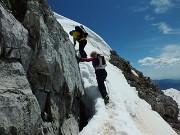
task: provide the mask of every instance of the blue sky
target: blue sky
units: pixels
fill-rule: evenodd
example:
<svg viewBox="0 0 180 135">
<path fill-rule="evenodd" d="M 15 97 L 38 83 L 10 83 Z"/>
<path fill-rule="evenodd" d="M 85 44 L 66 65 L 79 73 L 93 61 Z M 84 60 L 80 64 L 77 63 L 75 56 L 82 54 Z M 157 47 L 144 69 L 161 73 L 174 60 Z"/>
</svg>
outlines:
<svg viewBox="0 0 180 135">
<path fill-rule="evenodd" d="M 59 14 L 78 22 L 88 27 L 101 36 L 110 46 L 114 50 L 122 57 L 131 62 L 132 66 L 143 72 L 147 76 L 151 77 L 153 79 L 162 79 L 166 78 L 171 79 L 180 79 L 180 12 L 180 0 L 135 0 L 137 1 L 129 0 L 92 0 L 86 1 L 82 0 L 76 1 L 64 0 L 58 1 L 52 0 L 48 0 L 52 10 Z"/>
</svg>

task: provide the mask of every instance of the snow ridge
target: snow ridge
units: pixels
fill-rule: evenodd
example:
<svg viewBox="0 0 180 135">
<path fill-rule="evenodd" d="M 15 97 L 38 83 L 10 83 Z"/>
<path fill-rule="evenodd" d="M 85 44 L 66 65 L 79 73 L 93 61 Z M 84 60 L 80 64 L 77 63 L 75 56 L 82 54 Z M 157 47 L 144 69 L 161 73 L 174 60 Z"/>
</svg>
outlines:
<svg viewBox="0 0 180 135">
<path fill-rule="evenodd" d="M 160 115 L 152 110 L 150 105 L 143 100 L 138 97 L 136 89 L 130 86 L 122 73 L 122 71 L 108 62 L 106 68 L 108 75 L 106 81 L 107 92 L 109 92 L 110 99 L 110 103 L 105 106 L 102 98 L 98 90 L 96 79 L 93 67 L 91 63 L 84 62 L 79 64 L 81 75 L 85 89 L 85 96 L 87 99 L 87 107 L 92 110 L 93 114 L 92 118 L 89 121 L 87 125 L 78 135 L 177 135 L 175 131 L 162 119 Z M 107 60 L 110 59 L 109 56 L 111 48 L 107 44 L 102 38 L 92 31 L 86 27 L 85 28 L 89 34 L 88 39 L 88 43 L 85 48 L 85 50 L 89 55 L 91 51 L 96 51 L 101 53 L 105 56 Z M 63 17 L 56 14 L 57 19 L 63 27 L 68 34 L 75 26 L 80 24 L 69 19 Z M 76 45 L 75 49 L 78 50 L 78 45 Z M 73 41 L 71 35 L 69 38 Z"/>
</svg>

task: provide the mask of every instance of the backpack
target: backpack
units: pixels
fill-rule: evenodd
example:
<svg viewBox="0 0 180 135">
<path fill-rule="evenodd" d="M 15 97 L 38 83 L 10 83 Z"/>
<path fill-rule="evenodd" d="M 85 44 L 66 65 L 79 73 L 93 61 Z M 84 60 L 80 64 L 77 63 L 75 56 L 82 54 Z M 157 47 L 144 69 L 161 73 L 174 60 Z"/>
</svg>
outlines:
<svg viewBox="0 0 180 135">
<path fill-rule="evenodd" d="M 78 26 L 76 26 L 75 29 L 77 31 L 80 33 L 80 38 L 86 38 L 88 35 L 88 33 L 87 33 L 82 25 Z"/>
<path fill-rule="evenodd" d="M 106 65 L 107 67 L 106 61 L 104 57 L 105 56 L 103 56 L 99 54 L 98 53 L 96 59 L 95 57 L 92 63 L 94 68 L 97 70 L 98 69 L 105 69 Z"/>
</svg>

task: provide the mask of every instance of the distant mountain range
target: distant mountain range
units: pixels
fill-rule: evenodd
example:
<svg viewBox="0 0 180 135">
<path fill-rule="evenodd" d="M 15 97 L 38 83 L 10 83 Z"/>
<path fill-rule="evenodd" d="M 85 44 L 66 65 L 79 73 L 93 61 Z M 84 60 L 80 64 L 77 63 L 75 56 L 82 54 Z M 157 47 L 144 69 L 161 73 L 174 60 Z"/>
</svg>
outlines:
<svg viewBox="0 0 180 135">
<path fill-rule="evenodd" d="M 164 90 L 172 88 L 176 89 L 180 91 L 180 80 L 165 79 L 164 79 L 160 80 L 152 80 L 158 84 L 161 90 Z"/>
</svg>

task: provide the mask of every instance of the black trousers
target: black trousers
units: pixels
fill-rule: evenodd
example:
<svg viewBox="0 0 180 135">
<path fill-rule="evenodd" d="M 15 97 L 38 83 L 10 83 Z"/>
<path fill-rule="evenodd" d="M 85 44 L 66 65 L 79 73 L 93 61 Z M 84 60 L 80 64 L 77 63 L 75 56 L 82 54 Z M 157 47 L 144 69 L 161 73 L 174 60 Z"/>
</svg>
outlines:
<svg viewBox="0 0 180 135">
<path fill-rule="evenodd" d="M 104 100 L 105 96 L 106 98 L 107 93 L 106 88 L 104 82 L 107 76 L 107 73 L 105 69 L 99 69 L 95 71 L 96 75 L 96 77 L 98 85 L 99 90 Z"/>
<path fill-rule="evenodd" d="M 79 52 L 81 56 L 81 58 L 87 58 L 87 55 L 85 51 L 84 50 L 85 47 L 87 43 L 87 40 L 83 40 L 79 41 Z"/>
</svg>

